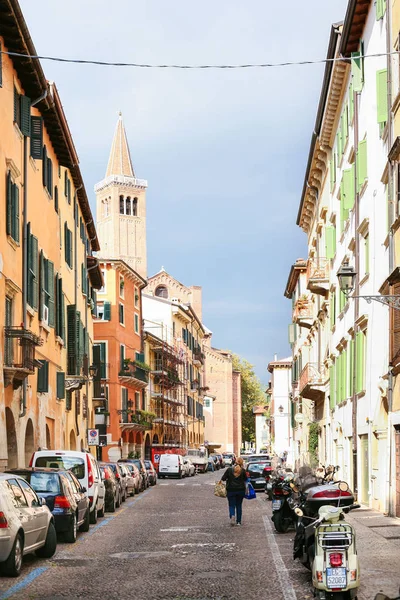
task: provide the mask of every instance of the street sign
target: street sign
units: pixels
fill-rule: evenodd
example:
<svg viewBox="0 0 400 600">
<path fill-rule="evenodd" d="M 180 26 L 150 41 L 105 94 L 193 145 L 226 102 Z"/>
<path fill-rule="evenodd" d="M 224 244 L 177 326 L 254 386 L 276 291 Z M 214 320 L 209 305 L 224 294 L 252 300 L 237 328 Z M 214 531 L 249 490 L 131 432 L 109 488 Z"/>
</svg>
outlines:
<svg viewBox="0 0 400 600">
<path fill-rule="evenodd" d="M 89 429 L 88 432 L 88 445 L 91 446 L 95 446 L 99 445 L 99 433 L 98 429 Z"/>
<path fill-rule="evenodd" d="M 294 420 L 299 424 L 303 423 L 305 418 L 304 419 L 304 415 L 302 413 L 298 413 L 294 416 Z"/>
</svg>

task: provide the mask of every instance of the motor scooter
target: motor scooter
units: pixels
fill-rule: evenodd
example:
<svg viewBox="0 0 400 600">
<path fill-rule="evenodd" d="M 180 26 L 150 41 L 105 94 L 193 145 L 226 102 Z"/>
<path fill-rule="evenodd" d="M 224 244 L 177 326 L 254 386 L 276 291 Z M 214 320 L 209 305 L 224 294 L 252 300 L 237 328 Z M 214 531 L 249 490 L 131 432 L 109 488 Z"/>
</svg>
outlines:
<svg viewBox="0 0 400 600">
<path fill-rule="evenodd" d="M 300 519 L 299 527 L 303 527 L 302 536 L 302 557 L 299 556 L 299 548 L 297 548 L 297 555 L 305 565 L 309 567 L 311 571 L 315 597 L 319 600 L 351 600 L 356 599 L 360 581 L 359 565 L 355 541 L 355 533 L 353 527 L 345 521 L 345 513 L 359 507 L 358 503 L 347 506 L 340 506 L 340 493 L 337 507 L 330 504 L 322 504 L 318 510 L 318 518 L 306 516 L 300 507 L 295 507 L 295 513 Z M 348 493 L 348 485 L 344 482 L 339 482 L 338 487 L 340 492 Z M 313 522 L 304 526 L 303 519 L 309 519 Z"/>
<path fill-rule="evenodd" d="M 295 505 L 291 502 L 294 489 L 296 489 L 293 483 L 293 474 L 290 474 L 285 477 L 275 481 L 272 488 L 272 521 L 277 532 L 282 533 L 287 532 L 290 526 L 296 527 L 297 519 L 293 509 Z"/>
</svg>

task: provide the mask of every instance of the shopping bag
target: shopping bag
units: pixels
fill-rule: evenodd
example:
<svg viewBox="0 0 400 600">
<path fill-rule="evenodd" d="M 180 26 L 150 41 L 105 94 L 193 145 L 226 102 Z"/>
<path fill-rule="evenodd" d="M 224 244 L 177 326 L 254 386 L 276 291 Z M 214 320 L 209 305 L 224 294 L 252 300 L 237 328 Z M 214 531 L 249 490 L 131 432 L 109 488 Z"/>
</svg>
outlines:
<svg viewBox="0 0 400 600">
<path fill-rule="evenodd" d="M 255 499 L 256 497 L 256 492 L 250 482 L 247 486 L 245 496 L 246 499 Z"/>
<path fill-rule="evenodd" d="M 221 481 L 219 481 L 215 483 L 214 490 L 214 495 L 218 497 L 223 497 L 224 499 L 227 495 L 226 487 L 224 483 Z"/>
</svg>

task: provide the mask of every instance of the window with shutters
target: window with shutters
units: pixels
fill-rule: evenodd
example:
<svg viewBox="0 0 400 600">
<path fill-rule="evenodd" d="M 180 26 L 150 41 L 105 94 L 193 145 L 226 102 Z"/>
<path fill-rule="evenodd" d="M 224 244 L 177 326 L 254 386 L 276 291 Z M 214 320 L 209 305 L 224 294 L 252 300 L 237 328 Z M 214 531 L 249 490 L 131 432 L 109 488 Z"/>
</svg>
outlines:
<svg viewBox="0 0 400 600">
<path fill-rule="evenodd" d="M 120 362 L 119 371 L 124 371 L 125 361 L 125 346 L 121 344 L 120 347 Z"/>
<path fill-rule="evenodd" d="M 386 0 L 376 0 L 376 20 L 382 20 L 386 11 Z"/>
<path fill-rule="evenodd" d="M 363 41 L 360 41 L 360 46 L 359 51 L 351 53 L 351 69 L 353 90 L 356 92 L 361 92 L 363 87 L 364 81 L 364 46 Z"/>
<path fill-rule="evenodd" d="M 16 243 L 20 243 L 20 212 L 19 189 L 18 185 L 12 179 L 11 171 L 8 170 L 6 180 L 6 232 Z"/>
<path fill-rule="evenodd" d="M 135 312 L 134 319 L 134 330 L 136 334 L 139 334 L 139 314 L 138 316 Z"/>
<path fill-rule="evenodd" d="M 19 128 L 21 132 L 24 136 L 29 137 L 31 133 L 31 118 L 30 114 L 31 102 L 29 97 L 19 94 L 19 92 L 14 85 L 14 122 Z"/>
<path fill-rule="evenodd" d="M 57 372 L 56 375 L 56 387 L 57 399 L 61 399 L 60 400 L 65 398 L 65 373 L 63 372 Z"/>
<path fill-rule="evenodd" d="M 391 308 L 390 311 L 390 363 L 392 367 L 397 367 L 400 363 L 400 310 L 396 310 L 395 308 Z M 390 293 L 396 296 L 400 296 L 400 282 L 396 282 L 391 286 Z"/>
<path fill-rule="evenodd" d="M 85 349 L 84 329 L 80 317 L 80 312 L 76 310 L 76 305 L 69 305 L 67 308 L 67 333 L 68 337 L 67 342 L 68 368 L 68 374 L 73 375 L 79 375 L 81 372 L 83 364 L 83 360 Z"/>
<path fill-rule="evenodd" d="M 380 125 L 384 128 L 388 119 L 387 88 L 388 80 L 387 73 L 387 69 L 382 70 L 378 70 L 376 76 L 376 84 L 377 106 L 377 120 Z"/>
<path fill-rule="evenodd" d="M 119 304 L 119 323 L 123 325 L 124 325 L 124 306 L 123 304 Z"/>
<path fill-rule="evenodd" d="M 73 268 L 73 245 L 72 232 L 68 227 L 67 222 L 65 222 L 64 227 L 64 242 L 65 260 L 70 268 Z"/>
<path fill-rule="evenodd" d="M 55 327 L 55 287 L 54 266 L 53 262 L 45 258 L 42 250 L 40 253 L 40 294 L 39 315 L 39 319 L 47 323 L 51 327 Z"/>
<path fill-rule="evenodd" d="M 32 308 L 36 310 L 38 309 L 39 295 L 39 263 L 38 240 L 35 236 L 31 234 L 30 223 L 28 223 L 27 240 L 27 259 L 28 271 L 27 294 L 27 302 Z"/>
<path fill-rule="evenodd" d="M 119 278 L 119 296 L 122 298 L 124 298 L 124 292 L 125 282 L 123 277 L 121 275 Z"/>
<path fill-rule="evenodd" d="M 128 422 L 128 389 L 123 387 L 121 389 L 121 408 L 122 412 L 121 417 L 121 422 L 126 423 Z"/>
<path fill-rule="evenodd" d="M 59 213 L 59 205 L 58 190 L 58 186 L 55 186 L 54 189 L 54 207 L 56 212 Z"/>
<path fill-rule="evenodd" d="M 82 283 L 81 288 L 82 286 L 82 293 L 83 295 L 88 296 L 88 279 L 86 266 L 83 262 L 81 265 L 81 277 Z"/>
<path fill-rule="evenodd" d="M 358 188 L 360 192 L 365 183 L 367 179 L 367 140 L 365 139 L 359 143 L 357 153 L 357 172 Z"/>
<path fill-rule="evenodd" d="M 42 366 L 38 369 L 37 390 L 38 393 L 48 393 L 49 371 L 49 362 L 45 360 L 39 360 Z"/>
<path fill-rule="evenodd" d="M 356 338 L 355 342 L 356 346 L 355 351 L 355 359 L 356 381 L 356 394 L 360 393 L 365 390 L 365 377 L 366 355 L 366 331 L 360 331 L 356 334 Z"/>
<path fill-rule="evenodd" d="M 336 320 L 336 289 L 332 289 L 330 293 L 330 323 L 331 329 L 335 326 Z"/>
<path fill-rule="evenodd" d="M 139 308 L 140 304 L 140 293 L 138 288 L 136 286 L 134 289 L 134 304 L 135 308 Z"/>
<path fill-rule="evenodd" d="M 62 279 L 57 274 L 55 280 L 56 302 L 55 330 L 56 335 L 65 343 L 66 338 L 65 335 L 65 299 L 63 291 Z"/>
<path fill-rule="evenodd" d="M 326 259 L 333 259 L 336 253 L 336 227 L 330 226 L 325 228 L 325 243 Z"/>
<path fill-rule="evenodd" d="M 36 116 L 31 116 L 31 127 L 30 150 L 30 154 L 33 159 L 41 160 L 43 156 L 43 118 Z"/>
<path fill-rule="evenodd" d="M 96 342 L 93 346 L 93 356 L 99 361 L 100 369 L 100 379 L 107 379 L 107 342 Z M 95 353 L 95 348 L 97 349 Z"/>
</svg>

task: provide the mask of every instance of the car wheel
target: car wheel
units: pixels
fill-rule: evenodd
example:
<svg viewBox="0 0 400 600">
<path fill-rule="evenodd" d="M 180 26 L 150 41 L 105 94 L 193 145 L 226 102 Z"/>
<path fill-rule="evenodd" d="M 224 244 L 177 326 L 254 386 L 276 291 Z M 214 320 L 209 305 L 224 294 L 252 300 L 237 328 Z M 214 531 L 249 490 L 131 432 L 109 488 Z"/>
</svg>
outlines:
<svg viewBox="0 0 400 600">
<path fill-rule="evenodd" d="M 89 531 L 90 527 L 90 513 L 89 508 L 88 508 L 85 514 L 84 522 L 83 523 L 80 527 L 80 531 L 82 532 L 86 532 Z"/>
<path fill-rule="evenodd" d="M 35 552 L 38 557 L 43 558 L 51 558 L 54 554 L 56 550 L 57 544 L 57 537 L 55 528 L 54 524 L 50 521 L 48 529 L 45 543 L 43 547 L 39 549 Z"/>
<path fill-rule="evenodd" d="M 98 515 L 97 510 L 97 501 L 96 503 L 93 510 L 90 513 L 90 524 L 96 524 L 97 522 Z"/>
<path fill-rule="evenodd" d="M 98 518 L 100 518 L 104 517 L 105 509 L 105 501 L 104 499 L 102 509 L 100 510 L 98 510 L 97 514 Z"/>
<path fill-rule="evenodd" d="M 22 535 L 18 533 L 11 551 L 6 561 L 0 564 L 0 570 L 1 574 L 6 576 L 13 577 L 18 577 L 20 574 L 22 566 L 23 554 L 23 542 Z"/>
<path fill-rule="evenodd" d="M 67 532 L 65 532 L 64 537 L 66 542 L 71 543 L 75 543 L 77 538 L 77 519 L 76 514 L 74 514 L 70 524 L 70 526 Z"/>
</svg>

